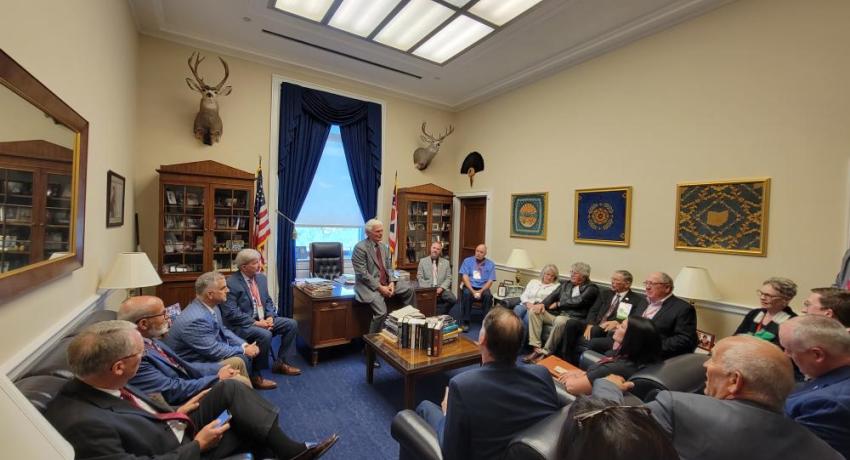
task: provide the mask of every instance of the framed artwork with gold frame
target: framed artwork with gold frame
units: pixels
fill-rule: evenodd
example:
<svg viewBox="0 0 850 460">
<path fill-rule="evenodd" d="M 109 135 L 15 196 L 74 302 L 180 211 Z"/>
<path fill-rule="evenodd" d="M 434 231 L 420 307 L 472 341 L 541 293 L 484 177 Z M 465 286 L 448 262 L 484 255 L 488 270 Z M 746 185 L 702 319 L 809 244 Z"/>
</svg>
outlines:
<svg viewBox="0 0 850 460">
<path fill-rule="evenodd" d="M 706 182 L 690 182 L 677 184 L 674 249 L 681 250 L 759 256 L 766 256 L 770 186 L 770 178 L 754 178 Z"/>
<path fill-rule="evenodd" d="M 518 238 L 546 239 L 547 227 L 548 199 L 548 192 L 541 193 L 512 194 L 511 205 L 511 227 L 510 236 Z"/>
<path fill-rule="evenodd" d="M 630 241 L 630 224 L 632 193 L 632 186 L 585 189 L 575 190 L 574 233 L 574 242 L 579 243 L 629 247 Z"/>
</svg>

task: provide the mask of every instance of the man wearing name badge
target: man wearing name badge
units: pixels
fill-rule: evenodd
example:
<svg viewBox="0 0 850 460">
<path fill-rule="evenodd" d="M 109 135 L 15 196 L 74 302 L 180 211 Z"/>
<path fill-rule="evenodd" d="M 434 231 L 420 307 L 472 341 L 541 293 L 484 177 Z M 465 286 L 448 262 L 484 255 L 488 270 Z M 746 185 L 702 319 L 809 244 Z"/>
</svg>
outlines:
<svg viewBox="0 0 850 460">
<path fill-rule="evenodd" d="M 474 256 L 466 257 L 461 266 L 459 272 L 462 276 L 463 282 L 461 294 L 461 305 L 462 327 L 464 332 L 468 332 L 471 319 L 472 302 L 477 301 L 481 302 L 483 314 L 486 316 L 493 304 L 493 298 L 490 289 L 492 283 L 496 280 L 495 265 L 492 261 L 486 258 L 487 248 L 483 243 L 476 246 Z"/>
<path fill-rule="evenodd" d="M 244 360 L 251 376 L 250 380 L 254 388 L 266 390 L 277 388 L 276 382 L 262 377 L 259 371 L 253 369 L 252 362 L 261 352 L 256 343 L 248 343 L 224 326 L 219 305 L 226 301 L 228 290 L 224 276 L 217 272 L 208 272 L 199 276 L 195 283 L 196 297 L 174 321 L 170 333 L 166 336 L 165 343 L 186 361 L 199 362 L 219 362 L 225 359 L 236 356 Z"/>
<path fill-rule="evenodd" d="M 398 280 L 393 271 L 390 252 L 388 246 L 382 243 L 383 233 L 383 223 L 376 219 L 371 219 L 365 223 L 366 238 L 356 244 L 352 252 L 352 264 L 355 275 L 355 298 L 358 302 L 369 304 L 373 312 L 369 333 L 376 333 L 380 331 L 387 314 L 386 301 L 394 297 L 399 299 L 405 305 L 416 306 L 414 291 L 407 282 Z"/>
<path fill-rule="evenodd" d="M 104 321 L 87 326 L 67 345 L 68 363 L 74 375 L 48 405 L 45 416 L 62 436 L 72 445 L 76 459 L 222 459 L 240 452 L 252 451 L 257 457 L 302 460 L 320 458 L 337 440 L 335 433 L 319 443 L 296 442 L 283 432 L 278 424 L 278 408 L 245 386 L 233 380 L 220 381 L 177 409 L 151 399 L 128 383 L 134 377 L 145 350 L 142 338 L 133 324 L 126 321 Z M 232 417 L 222 424 L 218 418 L 224 410 Z"/>
<path fill-rule="evenodd" d="M 166 403 L 172 405 L 180 405 L 207 388 L 222 380 L 237 379 L 250 388 L 251 386 L 244 361 L 238 357 L 232 357 L 216 363 L 189 362 L 182 359 L 161 340 L 169 331 L 171 321 L 160 298 L 146 295 L 128 298 L 121 305 L 118 312 L 118 319 L 135 324 L 144 341 L 145 352 L 140 361 L 139 369 L 129 383 L 145 392 L 150 398 L 160 398 Z"/>
<path fill-rule="evenodd" d="M 301 374 L 301 370 L 287 362 L 286 357 L 294 354 L 295 342 L 298 325 L 294 319 L 278 316 L 274 303 L 268 291 L 268 280 L 265 274 L 260 273 L 261 266 L 260 253 L 254 249 L 247 248 L 240 251 L 234 260 L 238 271 L 231 274 L 227 279 L 228 294 L 227 299 L 220 307 L 225 326 L 248 342 L 256 342 L 261 350 L 254 363 L 255 372 L 267 368 L 273 335 L 281 337 L 276 361 L 272 366 L 272 372 L 292 376 Z"/>
<path fill-rule="evenodd" d="M 456 302 L 456 297 L 452 291 L 451 268 L 450 262 L 446 259 L 441 257 L 443 247 L 441 242 L 437 241 L 431 244 L 430 251 L 430 256 L 422 258 L 419 263 L 417 274 L 417 279 L 420 287 L 436 287 L 437 303 L 437 309 L 438 313 L 447 313 Z"/>
</svg>

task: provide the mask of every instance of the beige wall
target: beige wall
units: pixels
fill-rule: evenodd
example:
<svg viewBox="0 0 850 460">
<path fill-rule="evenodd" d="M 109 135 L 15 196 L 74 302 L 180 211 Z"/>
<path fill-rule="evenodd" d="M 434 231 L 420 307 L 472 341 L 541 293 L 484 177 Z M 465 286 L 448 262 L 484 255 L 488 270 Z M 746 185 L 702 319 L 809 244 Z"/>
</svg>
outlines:
<svg viewBox="0 0 850 460">
<path fill-rule="evenodd" d="M 4 2 L 0 16 L 0 44 L 8 54 L 90 122 L 89 158 L 87 186 L 85 266 L 72 274 L 18 298 L 0 303 L 0 363 L 4 363 L 62 322 L 68 321 L 67 313 L 91 301 L 97 285 L 117 252 L 132 249 L 132 214 L 128 213 L 128 226 L 106 230 L 104 189 L 108 168 L 128 177 L 127 187 L 132 191 L 133 179 L 131 174 L 135 117 L 137 34 L 126 3 L 109 0 L 78 2 L 16 0 Z M 38 434 L 42 426 L 16 411 L 6 399 L 0 402 L 0 441 L 8 458 L 56 458 L 57 454 Z M 128 210 L 134 209 L 133 195 L 129 194 L 125 205 Z"/>
<path fill-rule="evenodd" d="M 606 280 L 614 269 L 629 268 L 640 282 L 650 271 L 663 270 L 675 276 L 684 264 L 707 267 L 727 301 L 752 306 L 758 303 L 753 291 L 770 275 L 788 276 L 799 283 L 803 292 L 832 282 L 846 242 L 848 164 L 850 113 L 850 57 L 845 48 L 850 39 L 850 3 L 843 1 L 752 0 L 736 2 L 686 23 L 458 114 L 455 144 L 457 158 L 474 149 L 483 153 L 487 170 L 475 178 L 475 189 L 492 190 L 493 225 L 490 254 L 496 262 L 504 262 L 513 247 L 527 248 L 538 267 L 553 261 L 564 273 L 573 261 L 584 260 L 593 266 L 593 279 Z M 772 178 L 768 257 L 752 257 L 673 251 L 676 182 L 756 177 Z M 572 242 L 574 189 L 623 185 L 634 186 L 631 248 L 579 245 Z M 548 240 L 542 241 L 509 238 L 510 193 L 549 191 Z M 465 178 L 456 176 L 449 188 L 456 191 L 470 190 Z M 730 322 L 711 317 L 706 322 L 731 333 Z"/>
<path fill-rule="evenodd" d="M 0 142 L 30 140 L 45 140 L 69 148 L 74 148 L 75 136 L 73 132 L 63 125 L 56 124 L 51 118 L 46 117 L 42 111 L 6 87 L 0 86 L 0 126 Z"/>
<path fill-rule="evenodd" d="M 424 173 L 414 170 L 412 163 L 412 152 L 419 145 L 419 127 L 424 120 L 431 126 L 442 126 L 452 122 L 453 114 L 400 99 L 386 96 L 374 88 L 321 76 L 291 67 L 275 67 L 234 57 L 224 56 L 230 67 L 229 84 L 233 86 L 232 94 L 219 99 L 224 131 L 221 142 L 207 147 L 193 137 L 193 121 L 201 95 L 190 90 L 183 79 L 190 75 L 186 61 L 194 48 L 142 35 L 140 39 L 139 90 L 139 135 L 136 139 L 135 177 L 142 246 L 155 262 L 157 245 L 158 179 L 157 169 L 160 165 L 211 159 L 253 173 L 256 169 L 259 155 L 263 156 L 264 175 L 267 179 L 267 192 L 272 209 L 277 195 L 269 189 L 269 165 L 271 126 L 271 88 L 273 75 L 342 93 L 382 102 L 385 109 L 383 167 L 383 178 L 379 201 L 381 219 L 388 216 L 394 171 L 398 170 L 400 187 L 434 182 L 445 187 L 450 170 L 454 169 L 450 156 L 438 157 Z M 215 58 L 217 52 L 201 50 L 207 58 L 198 71 L 207 81 L 216 81 L 222 74 L 221 66 Z"/>
</svg>

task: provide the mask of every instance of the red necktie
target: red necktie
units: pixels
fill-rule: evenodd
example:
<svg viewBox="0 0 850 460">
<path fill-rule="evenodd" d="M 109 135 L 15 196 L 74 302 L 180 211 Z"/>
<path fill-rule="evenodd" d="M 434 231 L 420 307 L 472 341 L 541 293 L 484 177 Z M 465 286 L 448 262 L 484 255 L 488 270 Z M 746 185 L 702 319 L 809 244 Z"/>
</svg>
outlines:
<svg viewBox="0 0 850 460">
<path fill-rule="evenodd" d="M 179 363 L 175 360 L 169 355 L 160 347 L 154 342 L 152 340 L 149 342 L 145 340 L 145 345 L 147 349 L 152 349 L 158 353 L 162 357 L 172 365 L 172 366 L 183 370 Z"/>
<path fill-rule="evenodd" d="M 261 299 L 255 279 L 252 278 L 249 283 L 251 291 L 252 296 L 254 300 L 255 308 L 258 320 L 263 320 L 264 316 L 263 305 Z"/>
<path fill-rule="evenodd" d="M 376 244 L 376 256 L 380 273 L 380 284 L 384 286 L 389 285 L 389 280 L 384 263 L 381 255 L 380 244 Z"/>
<path fill-rule="evenodd" d="M 191 419 L 185 414 L 178 412 L 166 412 L 164 413 L 156 412 L 152 414 L 158 419 L 165 422 L 172 421 L 178 421 L 186 424 L 186 430 L 190 432 L 194 432 L 194 425 Z M 123 386 L 119 391 L 121 398 L 140 410 L 149 413 L 148 410 L 141 406 L 138 402 L 135 395 L 134 395 L 125 388 Z"/>
</svg>

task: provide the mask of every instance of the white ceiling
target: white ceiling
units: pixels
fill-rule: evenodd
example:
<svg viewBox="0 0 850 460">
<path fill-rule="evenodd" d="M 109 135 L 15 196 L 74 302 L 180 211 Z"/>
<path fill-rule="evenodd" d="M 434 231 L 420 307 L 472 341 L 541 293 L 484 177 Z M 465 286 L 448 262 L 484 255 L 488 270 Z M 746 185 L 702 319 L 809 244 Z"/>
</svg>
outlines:
<svg viewBox="0 0 850 460">
<path fill-rule="evenodd" d="M 364 83 L 402 96 L 449 110 L 460 110 L 539 79 L 709 11 L 732 0 L 544 0 L 531 10 L 465 53 L 441 66 L 378 44 L 368 42 L 353 35 L 273 10 L 269 0 L 129 0 L 139 31 L 145 34 L 246 58 L 290 64 Z M 267 33 L 263 29 L 317 46 L 311 46 Z M 343 57 L 334 52 L 354 57 Z"/>
</svg>

